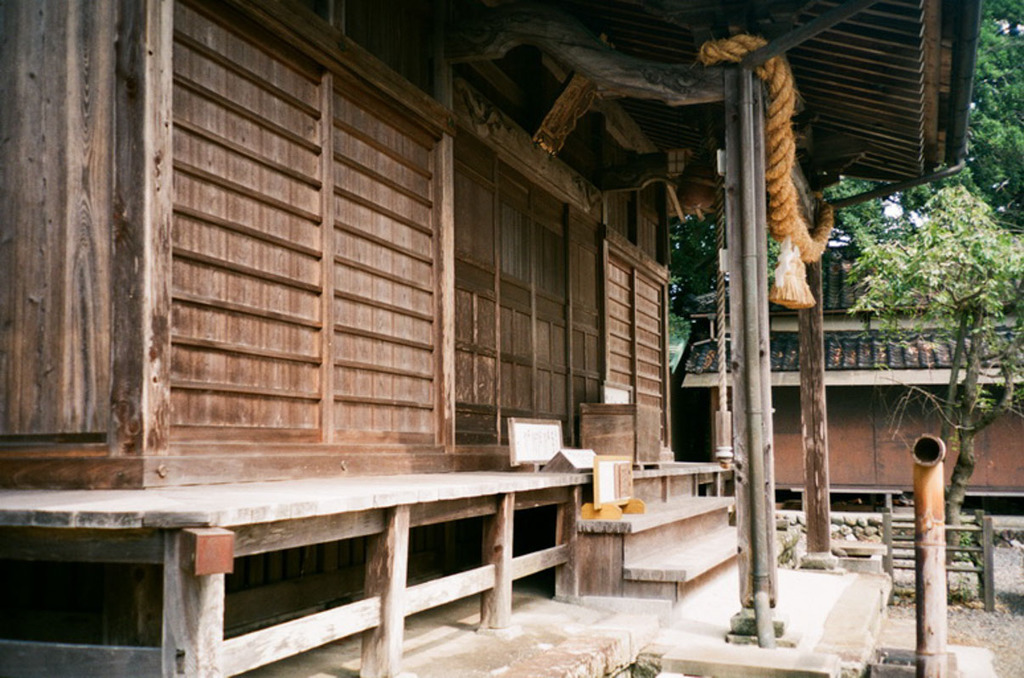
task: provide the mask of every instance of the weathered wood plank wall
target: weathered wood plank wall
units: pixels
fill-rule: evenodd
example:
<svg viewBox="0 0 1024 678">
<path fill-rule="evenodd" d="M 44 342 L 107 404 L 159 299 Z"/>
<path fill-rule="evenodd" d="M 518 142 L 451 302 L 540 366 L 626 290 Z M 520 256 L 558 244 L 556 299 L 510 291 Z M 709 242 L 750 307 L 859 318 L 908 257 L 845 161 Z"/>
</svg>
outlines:
<svg viewBox="0 0 1024 678">
<path fill-rule="evenodd" d="M 319 439 L 323 321 L 319 300 L 321 253 L 320 103 L 318 67 L 291 52 L 275 53 L 180 2 L 175 10 L 174 105 L 175 216 L 173 234 L 173 325 L 172 380 L 173 437 L 177 440 L 315 440 Z"/>
<path fill-rule="evenodd" d="M 609 196 L 610 232 L 626 246 L 609 255 L 596 211 L 597 190 L 570 166 L 500 146 L 530 134 L 510 126 L 483 145 L 478 126 L 459 133 L 451 167 L 452 124 L 439 105 L 353 42 L 340 51 L 342 16 L 318 17 L 303 7 L 264 2 L 153 2 L 138 12 L 111 0 L 92 6 L 3 4 L 5 26 L 2 111 L 12 123 L 2 162 L 17 182 L 4 182 L 0 265 L 19 272 L 5 287 L 0 319 L 0 434 L 5 445 L 44 442 L 51 458 L 58 438 L 96 458 L 83 472 L 63 468 L 56 474 L 79 486 L 227 481 L 243 468 L 230 454 L 260 460 L 247 477 L 291 477 L 283 453 L 314 455 L 306 472 L 323 472 L 333 453 L 366 470 L 361 454 L 371 449 L 392 455 L 382 469 L 501 463 L 491 452 L 456 462 L 437 455 L 452 443 L 452 410 L 457 444 L 490 446 L 503 443 L 506 416 L 537 416 L 561 420 L 569 442 L 578 403 L 599 401 L 602 381 L 627 385 L 640 401 L 663 405 L 664 266 L 657 261 L 663 211 L 653 188 Z M 117 84 L 115 60 L 132 57 L 151 84 L 144 113 L 133 109 L 129 83 Z M 596 115 L 582 123 L 601 148 L 571 146 L 587 162 L 623 154 Z M 7 456 L 1 461 L 31 486 L 53 476 L 45 463 Z M 117 13 L 140 19 L 131 51 L 118 56 L 112 46 Z M 116 190 L 132 213 L 120 240 L 113 231 Z M 162 190 L 162 164 L 170 155 L 174 191 Z M 141 144 L 145 161 L 115 163 Z M 128 98 L 116 116 L 110 98 L 119 91 Z M 454 327 L 454 368 L 442 359 L 449 345 Z M 454 381 L 454 406 L 445 400 L 447 378 Z M 115 147 L 121 125 L 131 141 Z M 146 185 L 132 193 L 132 176 Z M 542 160 L 541 177 L 529 173 Z"/>
<path fill-rule="evenodd" d="M 109 420 L 110 309 L 107 302 L 110 279 L 113 101 L 114 3 L 75 1 L 63 3 L 3 2 L 0 6 L 3 37 L 0 41 L 0 175 L 0 329 L 0 435 L 89 434 L 86 439 L 102 440 Z"/>
<path fill-rule="evenodd" d="M 398 443 L 433 444 L 436 429 L 433 394 L 435 335 L 433 168 L 435 136 L 410 121 L 353 78 L 329 76 L 310 58 L 261 38 L 260 29 L 233 22 L 228 25 L 179 3 L 176 15 L 175 168 L 177 178 L 174 264 L 174 438 L 179 441 Z"/>
</svg>

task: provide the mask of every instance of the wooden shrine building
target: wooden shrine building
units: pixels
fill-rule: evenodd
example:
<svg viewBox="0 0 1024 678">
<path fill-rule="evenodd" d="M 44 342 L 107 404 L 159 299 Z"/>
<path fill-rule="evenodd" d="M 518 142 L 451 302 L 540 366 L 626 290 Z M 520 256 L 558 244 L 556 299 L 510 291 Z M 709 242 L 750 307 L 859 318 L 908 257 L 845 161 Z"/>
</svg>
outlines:
<svg viewBox="0 0 1024 678">
<path fill-rule="evenodd" d="M 559 0 L 542 4 L 491 0 L 0 0 L 0 489 L 0 675 L 229 676 L 346 636 L 362 634 L 364 677 L 399 673 L 404 616 L 480 593 L 484 626 L 508 626 L 514 580 L 546 571 L 561 598 L 646 598 L 672 605 L 700 573 L 729 565 L 740 548 L 744 607 L 774 595 L 771 573 L 748 565 L 772 506 L 745 507 L 747 449 L 761 450 L 770 487 L 772 435 L 766 360 L 753 348 L 766 342 L 762 89 L 751 68 L 785 51 L 803 102 L 795 118 L 801 186 L 817 189 L 847 175 L 887 182 L 923 181 L 963 160 L 979 3 L 954 0 Z M 677 464 L 671 457 L 667 353 L 669 220 L 711 206 L 723 180 L 735 292 L 746 296 L 734 401 L 741 533 L 725 524 L 731 474 L 712 464 Z M 579 520 L 580 505 L 592 496 L 588 473 L 511 472 L 507 421 L 513 417 L 559 423 L 565 446 L 585 446 L 591 413 L 633 445 L 634 495 L 648 503 L 648 515 L 619 523 Z M 740 66 L 697 64 L 701 44 L 745 32 L 769 41 Z"/>
</svg>

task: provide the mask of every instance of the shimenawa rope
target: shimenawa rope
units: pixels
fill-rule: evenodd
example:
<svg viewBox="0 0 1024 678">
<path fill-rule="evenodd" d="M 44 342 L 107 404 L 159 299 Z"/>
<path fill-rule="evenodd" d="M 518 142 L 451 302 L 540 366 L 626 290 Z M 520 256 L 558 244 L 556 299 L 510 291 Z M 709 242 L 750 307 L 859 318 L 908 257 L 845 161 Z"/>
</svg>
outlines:
<svg viewBox="0 0 1024 678">
<path fill-rule="evenodd" d="M 770 296 L 771 300 L 791 308 L 805 308 L 815 305 L 807 284 L 803 263 L 819 260 L 827 245 L 834 220 L 832 208 L 819 198 L 816 225 L 811 229 L 803 216 L 792 174 L 795 163 L 796 147 L 792 126 L 792 118 L 798 96 L 789 63 L 782 57 L 773 57 L 755 69 L 755 73 L 767 86 L 769 100 L 765 122 L 766 150 L 766 183 L 769 196 L 767 216 L 769 233 L 784 246 L 776 274 L 776 284 Z M 732 37 L 703 43 L 698 59 L 706 66 L 726 62 L 738 63 L 747 54 L 767 44 L 765 38 L 749 35 L 737 35 Z"/>
</svg>

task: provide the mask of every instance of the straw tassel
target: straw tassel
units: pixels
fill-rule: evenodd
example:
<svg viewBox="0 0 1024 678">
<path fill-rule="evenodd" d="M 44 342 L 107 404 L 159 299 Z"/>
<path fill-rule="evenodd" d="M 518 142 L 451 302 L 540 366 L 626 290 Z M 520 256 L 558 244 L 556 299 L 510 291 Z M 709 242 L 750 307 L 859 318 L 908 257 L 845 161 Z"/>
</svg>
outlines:
<svg viewBox="0 0 1024 678">
<path fill-rule="evenodd" d="M 775 283 L 769 293 L 769 301 L 791 309 L 811 308 L 816 304 L 806 279 L 806 269 L 798 248 L 788 236 L 782 242 L 778 264 L 775 271 Z"/>
</svg>

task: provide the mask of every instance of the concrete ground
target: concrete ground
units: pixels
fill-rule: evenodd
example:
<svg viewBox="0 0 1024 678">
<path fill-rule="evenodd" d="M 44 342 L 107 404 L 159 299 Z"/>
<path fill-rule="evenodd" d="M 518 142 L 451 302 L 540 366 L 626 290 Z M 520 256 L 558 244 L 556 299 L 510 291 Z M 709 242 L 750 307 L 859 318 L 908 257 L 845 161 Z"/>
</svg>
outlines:
<svg viewBox="0 0 1024 678">
<path fill-rule="evenodd" d="M 725 644 L 731 616 L 739 610 L 738 576 L 732 568 L 688 595 L 671 624 L 659 628 L 657 614 L 646 614 L 642 602 L 632 610 L 612 612 L 555 601 L 535 593 L 516 591 L 511 629 L 479 632 L 479 599 L 473 597 L 411 617 L 407 622 L 402 671 L 409 678 L 595 678 L 618 672 L 638 659 L 649 677 L 661 671 L 687 673 L 678 667 L 706 666 L 689 660 L 721 658 L 751 664 L 749 673 L 738 669 L 727 674 L 739 676 L 796 675 L 851 675 L 871 659 L 881 629 L 881 646 L 910 648 L 914 646 L 914 626 L 886 621 L 882 612 L 888 593 L 888 580 L 884 576 L 779 570 L 778 614 L 787 621 L 786 643 L 792 647 L 771 651 Z M 360 644 L 356 636 L 247 673 L 250 678 L 354 678 L 358 675 Z M 989 652 L 975 648 L 950 648 L 956 651 L 964 677 L 995 678 Z M 768 671 L 768 666 L 814 666 L 804 671 Z"/>
<path fill-rule="evenodd" d="M 956 655 L 957 666 L 964 678 L 998 678 L 993 665 L 993 653 L 987 648 L 950 645 L 946 649 Z M 884 622 L 879 644 L 881 649 L 890 649 L 913 651 L 916 646 L 916 621 L 912 619 L 899 619 L 887 618 Z"/>
</svg>

